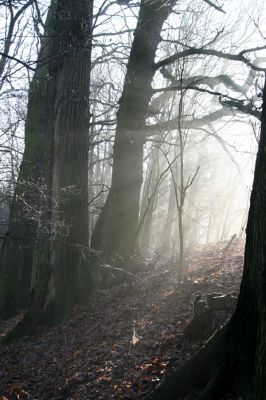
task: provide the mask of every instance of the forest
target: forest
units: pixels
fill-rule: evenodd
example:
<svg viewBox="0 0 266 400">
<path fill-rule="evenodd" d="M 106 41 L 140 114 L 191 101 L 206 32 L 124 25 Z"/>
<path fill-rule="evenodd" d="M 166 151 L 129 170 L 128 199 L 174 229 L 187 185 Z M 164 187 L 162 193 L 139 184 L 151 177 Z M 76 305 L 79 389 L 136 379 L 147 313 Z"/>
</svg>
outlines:
<svg viewBox="0 0 266 400">
<path fill-rule="evenodd" d="M 261 0 L 0 0 L 0 400 L 266 400 L 266 39 L 266 3 Z"/>
</svg>

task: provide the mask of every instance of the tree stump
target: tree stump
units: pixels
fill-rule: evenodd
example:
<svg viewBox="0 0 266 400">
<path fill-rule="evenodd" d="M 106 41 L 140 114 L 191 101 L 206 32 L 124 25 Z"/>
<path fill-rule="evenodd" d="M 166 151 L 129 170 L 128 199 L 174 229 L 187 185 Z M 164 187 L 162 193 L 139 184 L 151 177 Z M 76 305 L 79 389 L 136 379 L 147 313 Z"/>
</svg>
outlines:
<svg viewBox="0 0 266 400">
<path fill-rule="evenodd" d="M 237 297 L 233 294 L 221 294 L 213 293 L 215 294 L 200 295 L 202 294 L 197 295 L 194 302 L 194 314 L 193 318 L 190 322 L 185 329 L 184 333 L 184 337 L 186 342 L 191 343 L 196 342 L 200 340 L 206 339 L 212 335 L 221 325 L 224 321 L 234 309 L 236 305 Z"/>
</svg>

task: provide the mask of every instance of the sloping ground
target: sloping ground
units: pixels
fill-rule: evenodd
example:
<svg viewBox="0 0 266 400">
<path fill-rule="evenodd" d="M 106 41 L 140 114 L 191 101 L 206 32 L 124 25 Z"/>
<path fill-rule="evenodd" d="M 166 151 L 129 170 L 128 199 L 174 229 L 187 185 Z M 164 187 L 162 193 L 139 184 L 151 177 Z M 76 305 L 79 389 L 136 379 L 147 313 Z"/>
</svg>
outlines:
<svg viewBox="0 0 266 400">
<path fill-rule="evenodd" d="M 193 345 L 184 344 L 181 339 L 185 328 L 192 317 L 192 308 L 194 299 L 197 294 L 212 293 L 230 293 L 238 291 L 241 278 L 244 242 L 236 242 L 230 249 L 225 251 L 225 243 L 198 250 L 188 260 L 188 279 L 182 286 L 177 287 L 175 276 L 175 265 L 169 261 L 146 262 L 143 266 L 132 286 L 120 286 L 107 291 L 99 291 L 91 297 L 88 304 L 76 309 L 74 316 L 70 321 L 58 327 L 38 332 L 38 336 L 30 337 L 0 347 L 0 400 L 28 399 L 35 400 L 63 400 L 139 399 L 160 381 L 169 367 L 178 365 L 195 353 L 201 344 Z M 0 335 L 4 335 L 15 321 L 0 322 Z"/>
</svg>

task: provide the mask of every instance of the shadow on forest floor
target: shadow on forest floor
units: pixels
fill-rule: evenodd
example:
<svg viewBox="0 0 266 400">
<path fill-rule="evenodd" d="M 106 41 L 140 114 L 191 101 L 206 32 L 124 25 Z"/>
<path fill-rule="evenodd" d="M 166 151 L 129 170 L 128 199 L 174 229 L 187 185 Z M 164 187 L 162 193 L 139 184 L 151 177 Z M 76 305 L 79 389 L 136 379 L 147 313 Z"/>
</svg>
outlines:
<svg viewBox="0 0 266 400">
<path fill-rule="evenodd" d="M 177 287 L 175 267 L 169 262 L 161 261 L 156 263 L 146 260 L 132 287 L 120 285 L 109 290 L 101 290 L 91 296 L 88 304 L 77 308 L 71 320 L 55 328 L 40 330 L 36 336 L 28 337 L 0 347 L 0 400 L 28 399 L 35 400 L 79 400 L 140 399 L 162 379 L 167 368 L 180 365 L 194 354 L 204 342 L 183 345 L 180 339 L 193 314 L 193 303 L 196 295 L 216 292 L 221 293 L 238 292 L 241 278 L 244 242 L 236 242 L 228 252 L 224 253 L 225 242 L 195 251 L 188 261 L 188 278 L 182 286 Z M 21 316 L 9 321 L 0 321 L 0 336 L 4 336 L 7 331 L 11 329 Z"/>
</svg>

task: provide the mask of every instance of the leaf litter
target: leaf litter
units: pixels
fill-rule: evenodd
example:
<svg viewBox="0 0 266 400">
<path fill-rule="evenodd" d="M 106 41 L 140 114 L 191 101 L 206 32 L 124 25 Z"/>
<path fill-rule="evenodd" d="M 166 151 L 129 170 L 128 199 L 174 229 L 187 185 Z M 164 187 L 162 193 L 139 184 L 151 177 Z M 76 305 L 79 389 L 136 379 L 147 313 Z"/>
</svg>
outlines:
<svg viewBox="0 0 266 400">
<path fill-rule="evenodd" d="M 193 303 L 196 295 L 218 292 L 224 294 L 238 292 L 241 279 L 244 245 L 243 241 L 238 241 L 225 253 L 225 243 L 200 248 L 194 251 L 187 260 L 188 268 L 187 278 L 181 286 L 177 286 L 176 267 L 172 260 L 144 260 L 141 269 L 131 287 L 122 284 L 107 290 L 99 290 L 91 295 L 87 304 L 75 308 L 72 319 L 54 328 L 40 328 L 36 335 L 28 337 L 0 346 L 0 400 L 115 400 L 140 399 L 160 382 L 169 368 L 176 367 L 195 354 L 204 343 L 188 344 L 182 341 L 184 329 L 193 317 Z M 0 321 L 0 336 L 4 337 L 22 317 L 20 313 L 16 318 L 6 321 Z"/>
</svg>

